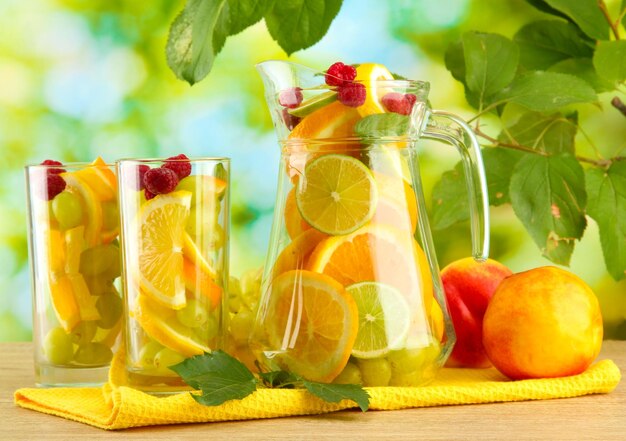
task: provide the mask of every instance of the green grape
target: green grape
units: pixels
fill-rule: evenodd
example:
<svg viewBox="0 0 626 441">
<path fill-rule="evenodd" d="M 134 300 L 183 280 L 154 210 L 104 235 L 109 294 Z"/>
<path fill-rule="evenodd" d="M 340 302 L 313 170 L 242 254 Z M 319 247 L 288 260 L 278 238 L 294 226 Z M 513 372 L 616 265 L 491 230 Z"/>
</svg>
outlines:
<svg viewBox="0 0 626 441">
<path fill-rule="evenodd" d="M 198 236 L 204 234 L 210 234 L 212 228 L 217 222 L 217 211 L 211 207 L 211 209 L 201 205 L 192 205 L 190 211 L 187 224 L 186 226 L 187 232 L 193 236 Z"/>
<path fill-rule="evenodd" d="M 242 309 L 236 314 L 232 317 L 230 324 L 230 333 L 235 342 L 240 343 L 246 342 L 250 335 L 253 325 L 254 318 L 251 312 L 245 309 Z"/>
<path fill-rule="evenodd" d="M 114 292 L 115 293 L 117 292 L 113 284 L 112 280 L 101 277 L 90 277 L 86 276 L 84 279 L 86 283 L 90 293 L 90 295 L 97 296 L 105 294 Z"/>
<path fill-rule="evenodd" d="M 49 362 L 55 365 L 65 365 L 71 362 L 73 355 L 73 347 L 71 335 L 66 334 L 62 327 L 57 327 L 50 330 L 44 338 L 43 346 L 44 352 Z"/>
<path fill-rule="evenodd" d="M 424 363 L 426 350 L 425 348 L 414 348 L 412 349 L 406 349 L 390 352 L 387 357 L 394 373 L 407 374 L 415 371 L 421 369 Z"/>
<path fill-rule="evenodd" d="M 392 372 L 392 376 L 389 382 L 389 386 L 406 387 L 413 387 L 421 385 L 424 381 L 424 377 L 420 369 L 412 372 L 406 373 Z"/>
<path fill-rule="evenodd" d="M 111 329 L 117 322 L 122 315 L 123 307 L 122 299 L 116 293 L 109 293 L 99 296 L 96 302 L 96 307 L 100 315 L 100 320 L 97 321 L 97 326 L 104 329 Z"/>
<path fill-rule="evenodd" d="M 237 313 L 241 308 L 242 303 L 241 300 L 240 296 L 229 294 L 228 301 L 229 311 L 232 313 Z"/>
<path fill-rule="evenodd" d="M 117 278 L 121 275 L 121 254 L 118 247 L 112 244 L 109 246 L 117 250 L 117 257 L 112 262 L 111 266 L 101 274 L 101 276 L 110 279 L 108 280 L 113 280 Z"/>
<path fill-rule="evenodd" d="M 262 270 L 250 270 L 243 275 L 241 279 L 241 289 L 242 293 L 257 296 L 261 289 L 262 277 Z"/>
<path fill-rule="evenodd" d="M 188 300 L 186 306 L 180 310 L 176 311 L 176 315 L 180 323 L 188 327 L 195 328 L 203 326 L 206 322 L 208 318 L 208 314 L 207 307 L 195 300 Z"/>
<path fill-rule="evenodd" d="M 178 182 L 175 190 L 178 191 L 182 190 L 192 192 L 191 206 L 193 207 L 196 202 L 196 196 L 198 176 L 196 175 L 189 175 Z"/>
<path fill-rule="evenodd" d="M 151 339 L 149 342 L 142 346 L 139 355 L 139 364 L 144 368 L 150 368 L 154 367 L 154 361 L 157 353 L 164 348 L 161 344 Z"/>
<path fill-rule="evenodd" d="M 214 315 L 208 315 L 207 320 L 202 327 L 197 328 L 194 330 L 198 338 L 201 343 L 205 344 L 210 341 L 217 337 L 219 330 L 219 319 Z"/>
<path fill-rule="evenodd" d="M 70 335 L 73 343 L 78 345 L 82 345 L 88 343 L 93 340 L 97 330 L 97 324 L 93 321 L 82 321 L 71 331 Z"/>
<path fill-rule="evenodd" d="M 229 276 L 229 281 L 228 288 L 229 294 L 237 296 L 241 295 L 242 291 L 241 289 L 241 285 L 239 279 L 233 276 L 231 276 L 230 278 Z"/>
<path fill-rule="evenodd" d="M 94 276 L 101 275 L 111 268 L 117 262 L 119 265 L 119 250 L 116 246 L 109 244 L 105 245 L 101 245 L 91 248 L 89 248 L 82 252 L 80 262 L 80 273 L 86 276 Z"/>
<path fill-rule="evenodd" d="M 341 373 L 333 380 L 333 383 L 340 384 L 361 384 L 363 380 L 362 379 L 361 372 L 359 368 L 353 363 L 349 361 Z"/>
<path fill-rule="evenodd" d="M 387 360 L 383 358 L 377 358 L 375 359 L 360 359 L 358 363 L 363 381 L 363 386 L 386 386 L 388 385 L 392 375 L 391 366 Z"/>
<path fill-rule="evenodd" d="M 67 191 L 63 191 L 54 198 L 52 202 L 52 210 L 61 228 L 65 230 L 75 227 L 81 224 L 83 217 L 83 210 L 80 198 L 76 195 Z"/>
<path fill-rule="evenodd" d="M 107 201 L 102 203 L 102 219 L 103 227 L 102 225 L 104 231 L 109 231 L 113 230 L 118 227 L 119 223 L 119 212 L 118 207 L 116 202 Z"/>
<path fill-rule="evenodd" d="M 184 361 L 185 357 L 169 348 L 164 348 L 157 353 L 154 358 L 154 366 L 158 369 L 163 373 L 168 373 L 173 375 L 175 373 L 168 368 L 183 361 Z"/>
<path fill-rule="evenodd" d="M 105 365 L 111 361 L 113 355 L 111 349 L 105 344 L 97 342 L 92 342 L 79 346 L 74 356 L 75 363 L 86 365 L 99 366 Z"/>
</svg>

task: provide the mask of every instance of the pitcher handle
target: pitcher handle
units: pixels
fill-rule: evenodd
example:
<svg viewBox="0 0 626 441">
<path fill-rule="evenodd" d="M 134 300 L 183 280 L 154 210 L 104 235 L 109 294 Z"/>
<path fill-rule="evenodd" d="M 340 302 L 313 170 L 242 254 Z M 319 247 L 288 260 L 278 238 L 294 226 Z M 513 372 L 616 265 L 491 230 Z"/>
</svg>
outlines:
<svg viewBox="0 0 626 441">
<path fill-rule="evenodd" d="M 426 126 L 420 137 L 441 141 L 452 145 L 457 148 L 462 158 L 467 188 L 468 186 L 472 244 L 472 251 L 474 259 L 482 262 L 488 258 L 490 237 L 489 232 L 489 200 L 485 173 L 480 146 L 475 134 L 467 123 L 459 117 L 451 113 L 438 110 L 428 110 Z"/>
</svg>

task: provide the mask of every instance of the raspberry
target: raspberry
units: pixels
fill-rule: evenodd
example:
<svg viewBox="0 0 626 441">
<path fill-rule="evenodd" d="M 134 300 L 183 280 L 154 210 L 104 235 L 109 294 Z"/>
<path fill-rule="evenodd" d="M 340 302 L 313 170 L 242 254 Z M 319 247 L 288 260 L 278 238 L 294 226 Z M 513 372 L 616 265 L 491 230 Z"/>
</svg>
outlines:
<svg viewBox="0 0 626 441">
<path fill-rule="evenodd" d="M 145 189 L 144 188 L 144 193 L 146 200 L 149 200 L 155 197 L 156 195 L 150 192 L 149 190 Z"/>
<path fill-rule="evenodd" d="M 391 92 L 383 96 L 381 102 L 387 111 L 396 113 L 404 115 L 409 115 L 417 99 L 417 97 L 413 94 L 403 94 L 395 92 Z"/>
<path fill-rule="evenodd" d="M 170 168 L 161 167 L 148 170 L 144 176 L 144 182 L 146 191 L 156 195 L 157 194 L 164 194 L 173 191 L 177 185 L 179 180 L 177 174 Z"/>
<path fill-rule="evenodd" d="M 55 160 L 45 159 L 41 164 L 41 165 L 50 166 L 54 165 L 55 166 L 62 166 L 64 165 L 60 162 Z M 62 168 L 47 168 L 47 173 L 50 174 L 60 174 L 65 172 L 66 170 Z"/>
<path fill-rule="evenodd" d="M 162 168 L 169 169 L 173 171 L 177 176 L 179 180 L 190 175 L 191 173 L 191 165 L 189 161 L 187 156 L 183 154 L 178 155 L 166 159 L 165 164 L 162 165 Z"/>
<path fill-rule="evenodd" d="M 49 173 L 45 175 L 45 186 L 41 186 L 37 189 L 38 195 L 41 199 L 48 200 L 52 200 L 65 189 L 66 185 L 65 181 L 62 177 L 56 174 Z"/>
<path fill-rule="evenodd" d="M 285 124 L 290 131 L 294 129 L 301 120 L 302 119 L 293 115 L 288 112 L 287 108 L 285 108 L 282 112 L 283 122 L 284 120 Z"/>
<path fill-rule="evenodd" d="M 366 97 L 366 89 L 364 85 L 360 83 L 347 83 L 339 88 L 338 93 L 338 98 L 340 102 L 347 106 L 352 107 L 358 107 L 364 104 Z"/>
<path fill-rule="evenodd" d="M 341 62 L 336 62 L 327 69 L 325 76 L 325 81 L 327 85 L 332 86 L 341 86 L 347 83 L 351 82 L 355 79 L 357 74 L 356 70 L 353 66 L 347 65 Z"/>
<path fill-rule="evenodd" d="M 281 91 L 279 95 L 279 104 L 284 107 L 292 109 L 298 107 L 303 100 L 302 88 L 297 87 L 296 88 L 292 88 Z"/>
</svg>

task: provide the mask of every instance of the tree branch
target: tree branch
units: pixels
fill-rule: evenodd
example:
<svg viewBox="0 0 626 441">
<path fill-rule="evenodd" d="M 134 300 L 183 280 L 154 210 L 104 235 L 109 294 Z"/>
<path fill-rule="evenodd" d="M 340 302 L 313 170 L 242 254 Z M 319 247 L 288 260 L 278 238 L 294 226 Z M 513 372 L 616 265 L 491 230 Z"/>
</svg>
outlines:
<svg viewBox="0 0 626 441">
<path fill-rule="evenodd" d="M 611 29 L 616 39 L 616 40 L 620 40 L 619 29 L 619 21 L 615 22 L 612 21 L 609 13 L 608 9 L 604 0 L 598 0 L 598 4 L 599 8 L 603 14 Z"/>
<path fill-rule="evenodd" d="M 611 101 L 611 105 L 616 108 L 619 112 L 626 116 L 626 104 L 623 103 L 620 98 L 616 96 Z"/>
</svg>

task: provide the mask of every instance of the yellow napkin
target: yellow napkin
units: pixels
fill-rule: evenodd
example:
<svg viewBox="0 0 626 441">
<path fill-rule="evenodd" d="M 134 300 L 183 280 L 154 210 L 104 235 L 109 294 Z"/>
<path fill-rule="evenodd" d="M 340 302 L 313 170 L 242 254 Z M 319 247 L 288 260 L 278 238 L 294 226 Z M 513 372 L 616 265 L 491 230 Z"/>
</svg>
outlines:
<svg viewBox="0 0 626 441">
<path fill-rule="evenodd" d="M 125 368 L 123 358 L 116 356 L 112 364 L 109 383 L 100 388 L 55 388 L 49 389 L 25 388 L 15 391 L 15 403 L 19 406 L 62 417 L 110 430 L 152 425 L 240 420 L 318 414 L 357 407 L 354 403 L 346 400 L 336 404 L 324 402 L 304 390 L 284 389 L 261 389 L 242 400 L 230 401 L 215 407 L 206 407 L 195 402 L 188 392 L 162 397 L 155 397 L 123 385 Z M 418 407 L 562 398 L 598 393 L 608 393 L 616 387 L 621 377 L 619 369 L 612 360 L 601 360 L 580 375 L 553 379 L 510 381 L 493 369 L 442 369 L 435 380 L 430 385 L 419 387 L 380 387 L 368 388 L 371 410 L 393 410 Z"/>
</svg>

